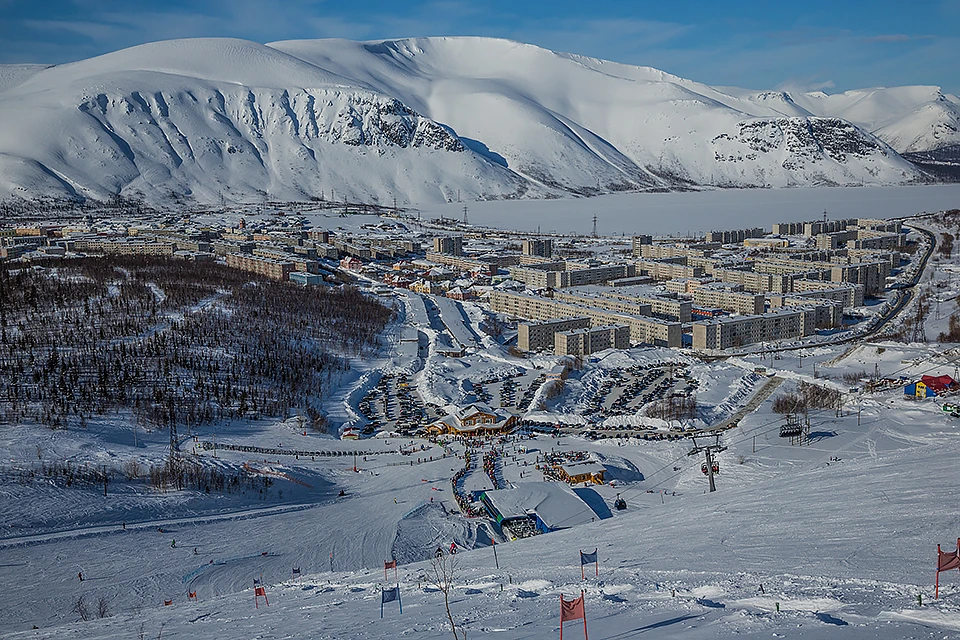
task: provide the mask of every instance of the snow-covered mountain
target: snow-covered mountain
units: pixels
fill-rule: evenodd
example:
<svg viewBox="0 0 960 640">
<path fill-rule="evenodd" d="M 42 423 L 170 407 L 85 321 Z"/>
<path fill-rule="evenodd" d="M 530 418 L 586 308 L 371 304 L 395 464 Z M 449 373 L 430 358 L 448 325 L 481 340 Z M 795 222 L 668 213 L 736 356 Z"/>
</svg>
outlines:
<svg viewBox="0 0 960 640">
<path fill-rule="evenodd" d="M 421 38 L 364 43 L 341 40 L 290 41 L 265 45 L 234 39 L 176 40 L 143 45 L 67 65 L 0 65 L 0 196 L 77 195 L 105 198 L 117 193 L 157 201 L 180 195 L 197 201 L 325 198 L 404 203 L 475 199 L 585 195 L 624 190 L 664 190 L 709 185 L 740 187 L 905 183 L 923 179 L 923 173 L 897 153 L 959 144 L 960 100 L 930 87 L 905 87 L 838 94 L 766 92 L 714 88 L 655 70 L 555 52 L 511 41 L 481 38 Z"/>
</svg>

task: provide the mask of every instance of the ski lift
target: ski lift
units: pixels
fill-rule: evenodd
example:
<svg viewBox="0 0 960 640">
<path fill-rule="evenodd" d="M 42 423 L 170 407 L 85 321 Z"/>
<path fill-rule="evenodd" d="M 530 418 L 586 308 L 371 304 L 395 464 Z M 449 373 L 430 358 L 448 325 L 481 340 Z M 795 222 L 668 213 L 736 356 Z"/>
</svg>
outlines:
<svg viewBox="0 0 960 640">
<path fill-rule="evenodd" d="M 624 510 L 627 508 L 626 501 L 621 497 L 618 492 L 614 505 L 617 510 Z"/>
<path fill-rule="evenodd" d="M 720 470 L 718 461 L 714 461 L 712 465 L 712 470 L 714 474 L 719 474 Z M 704 475 L 708 475 L 708 468 L 706 463 L 702 463 L 701 470 Z"/>
</svg>

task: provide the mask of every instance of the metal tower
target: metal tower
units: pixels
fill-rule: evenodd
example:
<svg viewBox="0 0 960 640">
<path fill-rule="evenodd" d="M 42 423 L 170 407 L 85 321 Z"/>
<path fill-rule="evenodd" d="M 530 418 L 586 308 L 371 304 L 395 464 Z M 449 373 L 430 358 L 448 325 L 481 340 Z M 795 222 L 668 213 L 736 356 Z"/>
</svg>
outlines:
<svg viewBox="0 0 960 640">
<path fill-rule="evenodd" d="M 911 342 L 917 342 L 926 343 L 926 339 L 924 326 L 925 316 L 925 296 L 919 296 L 917 303 L 917 308 L 914 323 L 912 339 Z"/>
</svg>

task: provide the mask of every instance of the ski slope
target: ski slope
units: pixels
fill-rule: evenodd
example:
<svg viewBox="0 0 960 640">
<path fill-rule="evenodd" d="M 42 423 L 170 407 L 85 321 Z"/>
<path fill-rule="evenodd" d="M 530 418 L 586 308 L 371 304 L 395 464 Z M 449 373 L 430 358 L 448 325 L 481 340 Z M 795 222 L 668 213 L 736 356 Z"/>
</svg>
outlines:
<svg viewBox="0 0 960 640">
<path fill-rule="evenodd" d="M 717 493 L 707 494 L 698 459 L 686 456 L 689 444 L 537 439 L 510 446 L 592 448 L 612 466 L 634 464 L 643 480 L 626 476 L 618 488 L 599 487 L 608 505 L 618 491 L 628 500 L 628 510 L 580 527 L 496 546 L 500 570 L 473 520 L 440 514 L 439 504 L 450 506 L 449 476 L 463 463 L 451 458 L 410 465 L 410 456 L 380 454 L 353 473 L 351 458 L 265 464 L 309 480 L 309 469 L 334 485 L 318 492 L 291 493 L 289 506 L 118 525 L 115 515 L 49 536 L 5 537 L 0 546 L 5 592 L 4 637 L 58 638 L 67 637 L 129 638 L 143 626 L 147 637 L 163 636 L 364 638 L 447 637 L 441 595 L 420 583 L 432 550 L 455 540 L 462 547 L 452 612 L 469 634 L 538 639 L 557 634 L 557 595 L 573 596 L 585 588 L 590 635 L 600 638 L 640 637 L 656 630 L 656 637 L 832 637 L 842 631 L 847 637 L 944 638 L 960 633 L 960 576 L 941 575 L 941 601 L 931 600 L 935 544 L 951 545 L 960 530 L 953 485 L 960 427 L 931 403 L 905 403 L 898 390 L 850 404 L 839 419 L 832 411 L 813 412 L 810 446 L 795 447 L 778 437 L 780 418 L 770 413 L 768 400 L 725 436 Z M 398 557 L 404 615 L 389 606 L 384 621 L 379 620 L 379 588 L 384 585 L 381 561 Z M 78 595 L 110 598 L 112 618 L 78 623 L 70 610 Z M 304 447 L 287 427 L 278 426 L 235 438 L 241 442 Z M 577 550 L 600 549 L 600 576 L 580 581 Z M 253 609 L 251 580 L 262 575 L 268 586 L 269 608 Z M 16 518 L 17 489 L 7 486 L 3 500 L 7 519 Z M 60 490 L 61 499 L 41 500 L 53 516 L 78 490 Z M 778 364 L 787 378 L 803 373 L 794 360 Z M 299 583 L 289 580 L 292 566 L 305 572 Z M 517 468 L 507 465 L 503 476 L 515 482 Z M 186 590 L 198 591 L 200 602 L 186 602 Z M 32 435 L 23 432 L 17 437 L 27 447 Z M 370 440 L 364 446 L 397 446 Z M 893 345 L 884 356 L 897 361 Z M 856 353 L 847 368 L 860 367 Z"/>
</svg>

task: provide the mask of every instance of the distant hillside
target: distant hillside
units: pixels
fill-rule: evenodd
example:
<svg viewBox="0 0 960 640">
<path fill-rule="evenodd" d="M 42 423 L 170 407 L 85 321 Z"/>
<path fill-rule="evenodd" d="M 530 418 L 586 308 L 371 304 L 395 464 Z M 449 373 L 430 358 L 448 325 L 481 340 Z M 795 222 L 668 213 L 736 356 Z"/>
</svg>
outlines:
<svg viewBox="0 0 960 640">
<path fill-rule="evenodd" d="M 290 41 L 265 45 L 234 39 L 176 40 L 143 45 L 67 65 L 0 65 L 0 198 L 46 195 L 106 198 L 118 193 L 158 203 L 176 197 L 204 202 L 348 198 L 368 202 L 428 203 L 464 199 L 579 196 L 630 190 L 661 191 L 701 187 L 774 187 L 816 185 L 904 184 L 930 178 L 900 154 L 932 151 L 960 143 L 960 100 L 929 86 L 853 91 L 831 96 L 709 87 L 656 70 L 561 53 L 510 41 L 484 38 L 421 38 L 365 43 L 341 40 Z"/>
</svg>

